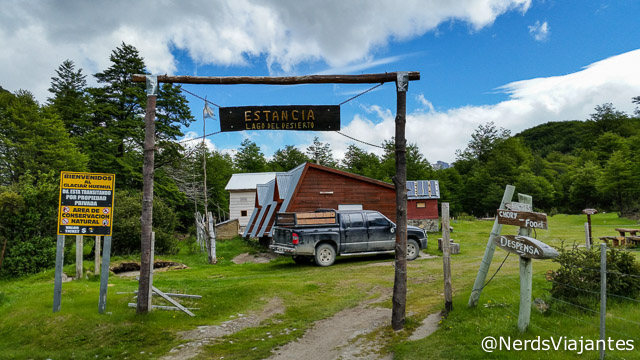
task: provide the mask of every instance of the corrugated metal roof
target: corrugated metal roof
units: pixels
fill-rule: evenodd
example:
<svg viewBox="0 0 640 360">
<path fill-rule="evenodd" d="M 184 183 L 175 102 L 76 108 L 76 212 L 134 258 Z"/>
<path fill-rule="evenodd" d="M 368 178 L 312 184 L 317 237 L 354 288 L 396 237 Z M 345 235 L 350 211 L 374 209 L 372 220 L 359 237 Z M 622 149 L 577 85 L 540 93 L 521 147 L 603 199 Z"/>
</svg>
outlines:
<svg viewBox="0 0 640 360">
<path fill-rule="evenodd" d="M 258 184 L 264 184 L 273 179 L 277 176 L 275 172 L 266 172 L 264 173 L 243 173 L 233 174 L 231 178 L 225 188 L 226 191 L 233 190 L 255 190 Z"/>
<path fill-rule="evenodd" d="M 291 201 L 296 187 L 299 181 L 306 164 L 305 162 L 287 173 L 291 174 L 288 182 L 286 195 L 282 204 L 278 212 L 286 212 L 288 206 Z"/>
<path fill-rule="evenodd" d="M 407 181 L 407 196 L 408 200 L 421 199 L 439 199 L 440 197 L 439 182 L 436 180 L 419 180 L 417 181 Z"/>
</svg>

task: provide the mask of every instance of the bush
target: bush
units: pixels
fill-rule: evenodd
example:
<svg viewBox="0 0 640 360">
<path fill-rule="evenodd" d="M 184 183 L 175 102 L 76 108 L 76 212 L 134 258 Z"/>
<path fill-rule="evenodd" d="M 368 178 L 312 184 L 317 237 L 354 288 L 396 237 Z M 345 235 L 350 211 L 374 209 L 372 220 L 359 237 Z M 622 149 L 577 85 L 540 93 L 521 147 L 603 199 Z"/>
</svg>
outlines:
<svg viewBox="0 0 640 360">
<path fill-rule="evenodd" d="M 56 239 L 51 237 L 35 237 L 25 241 L 21 241 L 15 242 L 12 246 L 8 248 L 4 261 L 2 271 L 5 276 L 21 276 L 34 273 L 45 270 L 51 267 L 55 264 L 56 248 Z"/>
<path fill-rule="evenodd" d="M 116 196 L 114 206 L 112 254 L 125 255 L 140 252 L 141 230 L 141 224 L 140 219 L 142 211 L 142 192 L 136 192 L 120 191 L 116 190 Z M 178 252 L 177 239 L 173 236 L 177 221 L 176 215 L 173 211 L 162 199 L 155 197 L 153 201 L 153 231 L 155 231 L 155 249 L 156 253 L 167 254 L 173 254 Z"/>
<path fill-rule="evenodd" d="M 559 252 L 559 256 L 552 261 L 560 263 L 560 268 L 551 274 L 552 284 L 551 295 L 555 298 L 586 307 L 595 307 L 598 303 L 601 277 L 600 270 L 600 250 L 596 248 L 589 250 L 585 248 L 578 248 L 575 244 L 571 249 L 562 248 Z M 632 254 L 626 251 L 611 248 L 607 252 L 607 294 L 621 296 L 636 299 L 640 293 L 640 265 Z"/>
<path fill-rule="evenodd" d="M 5 256 L 0 273 L 2 277 L 22 276 L 54 266 L 55 262 L 55 251 L 58 195 L 58 180 L 55 173 L 51 173 L 34 175 L 27 173 L 20 178 L 19 182 L 8 187 L 0 187 L 0 248 L 6 239 L 7 242 Z"/>
</svg>

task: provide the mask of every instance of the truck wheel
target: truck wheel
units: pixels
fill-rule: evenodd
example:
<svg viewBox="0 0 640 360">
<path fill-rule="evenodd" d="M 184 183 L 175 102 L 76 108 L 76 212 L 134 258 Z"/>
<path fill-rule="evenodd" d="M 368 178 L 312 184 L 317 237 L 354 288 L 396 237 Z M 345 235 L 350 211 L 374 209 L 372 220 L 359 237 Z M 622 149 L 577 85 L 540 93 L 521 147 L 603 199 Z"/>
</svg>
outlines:
<svg viewBox="0 0 640 360">
<path fill-rule="evenodd" d="M 407 239 L 407 249 L 406 254 L 407 260 L 414 260 L 419 256 L 420 248 L 417 242 L 413 239 Z"/>
<path fill-rule="evenodd" d="M 336 256 L 336 251 L 334 247 L 329 244 L 325 243 L 320 245 L 316 248 L 315 259 L 315 263 L 319 266 L 325 267 L 331 265 L 335 262 Z"/>
</svg>

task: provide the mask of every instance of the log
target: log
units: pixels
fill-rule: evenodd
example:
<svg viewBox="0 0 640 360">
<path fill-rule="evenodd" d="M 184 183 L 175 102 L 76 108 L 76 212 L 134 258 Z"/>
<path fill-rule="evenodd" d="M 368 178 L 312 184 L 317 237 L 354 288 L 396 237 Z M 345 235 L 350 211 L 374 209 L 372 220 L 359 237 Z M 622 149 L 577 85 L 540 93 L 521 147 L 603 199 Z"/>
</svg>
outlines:
<svg viewBox="0 0 640 360">
<path fill-rule="evenodd" d="M 258 76 L 231 76 L 227 77 L 205 76 L 180 76 L 158 75 L 157 79 L 159 83 L 205 84 L 215 84 L 219 85 L 238 84 L 290 85 L 305 84 L 351 83 L 352 84 L 397 82 L 397 72 L 391 72 L 389 73 L 351 75 L 314 75 L 300 76 L 280 77 Z M 147 75 L 139 74 L 132 75 L 132 82 L 145 82 Z M 408 81 L 420 80 L 420 72 L 408 72 Z"/>
</svg>

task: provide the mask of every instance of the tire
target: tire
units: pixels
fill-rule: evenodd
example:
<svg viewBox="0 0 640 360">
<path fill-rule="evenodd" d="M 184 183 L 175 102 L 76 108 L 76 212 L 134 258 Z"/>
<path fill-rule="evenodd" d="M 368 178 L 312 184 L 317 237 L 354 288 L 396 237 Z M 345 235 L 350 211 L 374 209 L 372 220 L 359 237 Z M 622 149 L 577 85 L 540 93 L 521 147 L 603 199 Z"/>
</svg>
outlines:
<svg viewBox="0 0 640 360">
<path fill-rule="evenodd" d="M 308 264 L 312 261 L 311 257 L 307 256 L 292 256 L 293 260 L 296 264 L 302 265 L 303 264 Z"/>
<path fill-rule="evenodd" d="M 316 249 L 314 259 L 317 266 L 326 267 L 331 265 L 335 262 L 336 256 L 336 250 L 332 245 L 325 243 L 319 245 Z"/>
<path fill-rule="evenodd" d="M 414 260 L 418 257 L 420 252 L 420 248 L 417 242 L 413 239 L 407 239 L 407 245 L 406 256 L 408 261 Z"/>
</svg>

